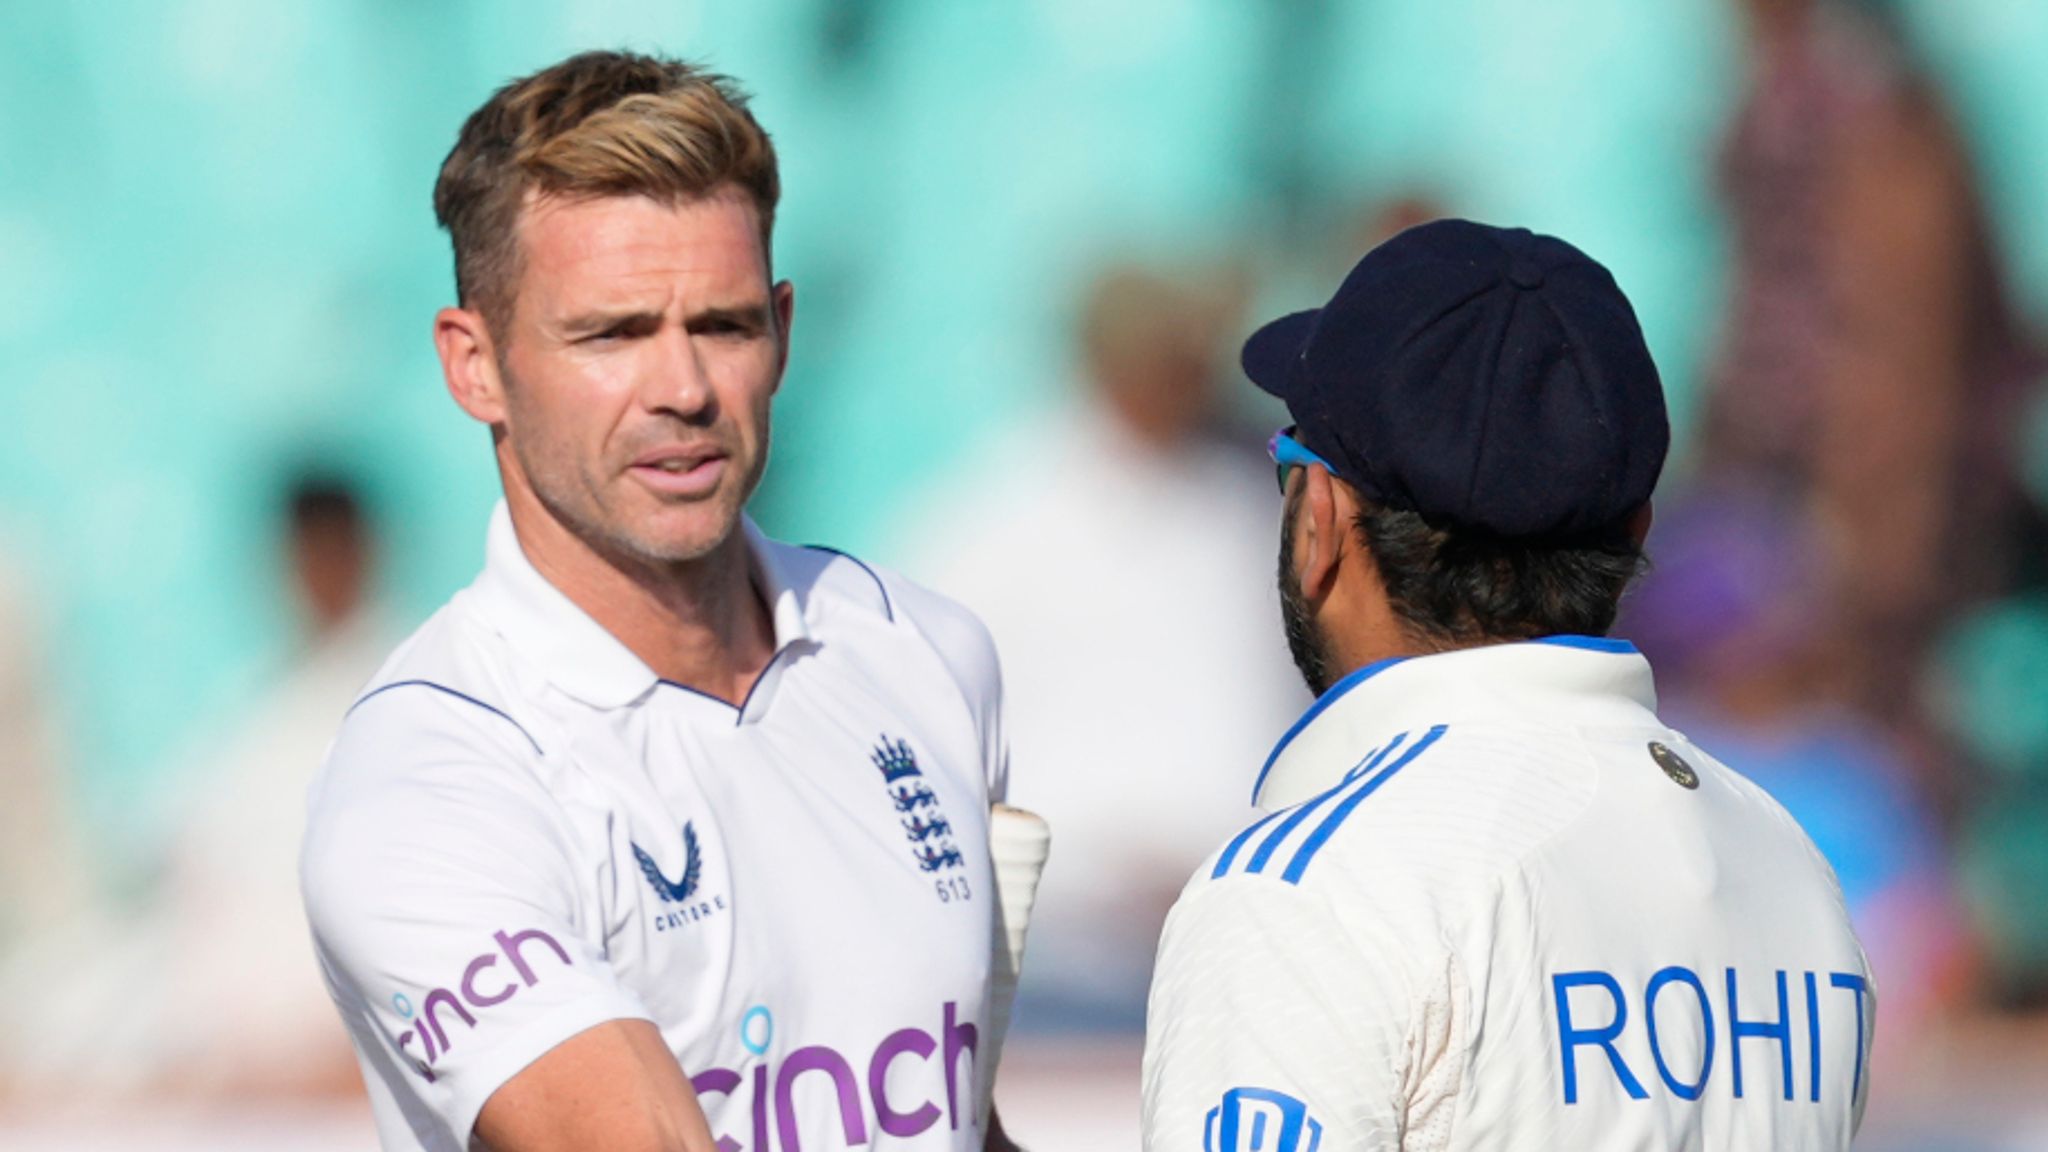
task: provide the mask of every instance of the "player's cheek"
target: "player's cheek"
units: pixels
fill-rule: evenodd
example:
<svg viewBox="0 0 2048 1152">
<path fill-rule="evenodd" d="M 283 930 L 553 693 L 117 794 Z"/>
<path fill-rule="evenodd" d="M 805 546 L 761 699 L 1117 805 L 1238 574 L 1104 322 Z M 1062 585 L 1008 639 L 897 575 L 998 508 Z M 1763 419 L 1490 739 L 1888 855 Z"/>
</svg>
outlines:
<svg viewBox="0 0 2048 1152">
<path fill-rule="evenodd" d="M 751 464 L 757 465 L 769 439 L 770 410 L 777 383 L 778 360 L 771 341 L 756 340 L 733 349 L 714 378 L 720 394 L 720 402 L 736 428 L 742 451 Z"/>
<path fill-rule="evenodd" d="M 776 388 L 780 359 L 775 340 L 765 336 L 714 343 L 707 366 L 713 385 L 724 401 L 752 409 L 759 406 Z"/>
</svg>

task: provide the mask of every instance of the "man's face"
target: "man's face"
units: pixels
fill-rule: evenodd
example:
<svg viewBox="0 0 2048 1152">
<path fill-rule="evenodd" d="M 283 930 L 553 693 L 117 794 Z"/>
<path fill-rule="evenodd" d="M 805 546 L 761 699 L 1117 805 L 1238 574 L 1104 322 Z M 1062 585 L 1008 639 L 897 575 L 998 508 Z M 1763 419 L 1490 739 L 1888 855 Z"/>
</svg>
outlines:
<svg viewBox="0 0 2048 1152">
<path fill-rule="evenodd" d="M 1317 624 L 1306 598 L 1295 562 L 1294 539 L 1302 498 L 1301 469 L 1290 480 L 1284 509 L 1278 560 L 1277 580 L 1282 612 L 1283 627 L 1292 659 L 1312 694 L 1320 698 L 1333 683 L 1327 638 Z"/>
<path fill-rule="evenodd" d="M 614 561 L 664 565 L 702 558 L 726 541 L 764 470 L 769 446 L 770 404 L 785 365 L 792 294 L 787 282 L 771 286 L 755 208 L 737 190 L 725 190 L 673 207 L 642 197 L 530 201 L 518 224 L 523 266 L 511 315 L 496 342 L 505 398 L 500 459 L 510 499 L 523 487 L 562 526 Z"/>
</svg>

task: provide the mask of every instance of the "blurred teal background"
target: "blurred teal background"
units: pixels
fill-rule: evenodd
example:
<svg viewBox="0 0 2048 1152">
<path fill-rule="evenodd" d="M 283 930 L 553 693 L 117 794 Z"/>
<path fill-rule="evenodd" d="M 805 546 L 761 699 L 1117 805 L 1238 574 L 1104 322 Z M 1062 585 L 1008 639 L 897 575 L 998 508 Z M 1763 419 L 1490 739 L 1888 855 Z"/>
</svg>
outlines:
<svg viewBox="0 0 2048 1152">
<path fill-rule="evenodd" d="M 428 336 L 431 313 L 453 295 L 446 239 L 433 228 L 428 190 L 462 117 L 501 82 L 581 48 L 626 45 L 707 61 L 744 81 L 784 160 L 777 268 L 799 285 L 795 356 L 778 414 L 776 458 L 756 513 L 773 532 L 854 549 L 871 545 L 900 504 L 999 425 L 1065 386 L 1073 294 L 1105 256 L 1245 258 L 1259 287 L 1253 314 L 1313 303 L 1351 258 L 1332 241 L 1375 199 L 1420 189 L 1461 213 L 1563 233 L 1609 263 L 1640 308 L 1684 433 L 1720 301 L 1722 235 L 1705 174 L 1736 91 L 1735 12 L 1722 0 L 1303 0 L 1045 0 L 1037 3 L 547 0 L 118 0 L 65 4 L 0 1 L 0 550 L 26 576 L 41 624 L 66 758 L 90 827 L 145 832 L 157 798 L 176 787 L 183 750 L 285 659 L 290 626 L 274 539 L 278 487 L 299 462 L 340 463 L 363 479 L 386 526 L 387 599 L 410 622 L 471 578 L 496 485 L 484 436 L 445 399 Z M 2014 0 L 1917 0 L 1905 14 L 1967 125 L 2024 300 L 2038 317 L 2048 285 L 2048 5 Z"/>
<path fill-rule="evenodd" d="M 1860 41 L 1817 23 L 1774 56 L 1744 36 L 1744 7 L 1800 8 L 1796 0 L 0 0 L 0 1026 L 0 1143 L 10 1148 L 332 1148 L 368 1146 L 352 1060 L 333 1126 L 322 1127 L 320 1043 L 341 1053 L 315 973 L 301 973 L 321 1027 L 243 1006 L 255 990 L 286 988 L 305 935 L 289 873 L 297 822 L 283 820 L 345 695 L 360 679 L 352 638 L 311 641 L 286 577 L 280 502 L 302 472 L 339 473 L 362 488 L 381 533 L 381 625 L 401 635 L 475 575 L 496 483 L 487 436 L 446 398 L 429 336 L 434 310 L 453 301 L 450 252 L 429 208 L 433 178 L 464 117 L 502 83 L 586 48 L 629 47 L 703 62 L 739 78 L 780 150 L 784 188 L 774 258 L 798 289 L 794 348 L 756 517 L 774 534 L 903 562 L 909 521 L 945 556 L 988 557 L 955 538 L 990 477 L 1148 510 L 1152 525 L 1217 527 L 1184 443 L 1126 470 L 1074 468 L 1040 484 L 1056 448 L 1131 463 L 1132 429 L 1109 434 L 1105 364 L 1076 352 L 1082 296 L 1105 266 L 1152 279 L 1122 320 L 1144 366 L 1178 372 L 1173 324 L 1204 332 L 1241 303 L 1242 323 L 1322 302 L 1398 201 L 1564 235 L 1610 266 L 1635 304 L 1663 373 L 1677 436 L 1650 548 L 1659 565 L 1627 601 L 1621 629 L 1654 660 L 1666 712 L 1783 801 L 1836 866 L 1882 991 L 1870 1152 L 2048 1147 L 2048 690 L 2048 1 L 1823 0 L 1830 18 L 1899 32 Z M 1004 1064 L 1004 1113 L 1033 1144 L 1088 1152 L 1136 1145 L 1137 1036 L 1079 1000 L 1097 1034 L 1076 1039 L 1047 1011 Z M 106 1108 L 108 1083 L 155 1092 L 196 1068 L 303 1072 L 307 1084 L 235 1081 L 218 1116 L 283 1099 L 272 1131 L 192 1121 L 185 1138 L 160 1133 L 161 1107 Z M 1836 178 L 1872 151 L 1850 126 L 1910 124 L 1921 170 Z M 1251 454 L 1278 416 L 1225 366 L 1239 445 L 1259 498 L 1273 497 Z M 1043 686 L 1083 661 L 1058 644 L 1031 700 L 1028 647 L 1006 643 L 1013 721 L 1049 699 Z M 1119 562 L 982 516 L 1046 570 Z M 1199 515 L 1160 517 L 1148 486 L 1164 461 Z M 94 1104 L 44 1130 L 26 1120 L 54 1084 Z M 1214 624 L 1187 588 L 1160 588 L 1167 626 Z M 151 1027 L 224 1045 L 205 1061 L 146 1046 Z M 1025 589 L 1023 629 L 1041 624 L 1040 568 L 1004 562 Z M 1727 455 L 1729 410 L 1770 417 L 1737 432 L 1759 456 Z M 1737 113 L 1747 173 L 1717 185 Z M 1867 471 L 1821 451 L 1870 435 Z M 1129 809 L 1089 798 L 1120 846 Z M 1941 533 L 1902 529 L 1919 493 Z M 1847 231 L 1844 191 L 1881 210 Z M 9 607 L 27 615 L 37 642 L 18 652 Z M 1043 915 L 1033 935 L 1043 993 L 1050 933 Z M 1159 644 L 1100 636 L 1158 663 Z M 1954 271 L 2006 279 L 2011 300 Z M 57 731 L 43 756 L 38 707 Z"/>
</svg>

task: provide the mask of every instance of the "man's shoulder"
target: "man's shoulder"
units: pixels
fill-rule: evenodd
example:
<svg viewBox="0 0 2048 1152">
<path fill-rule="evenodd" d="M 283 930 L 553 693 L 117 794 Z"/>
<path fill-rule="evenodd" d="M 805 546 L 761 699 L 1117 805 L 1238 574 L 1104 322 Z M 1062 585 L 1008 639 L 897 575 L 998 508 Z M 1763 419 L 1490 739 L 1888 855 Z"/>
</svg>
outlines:
<svg viewBox="0 0 2048 1152">
<path fill-rule="evenodd" d="M 1254 876 L 1294 885 L 1337 882 L 1354 873 L 1370 873 L 1373 889 L 1500 872 L 1583 812 L 1598 787 L 1582 748 L 1570 736 L 1540 744 L 1518 725 L 1453 721 L 1396 732 L 1371 749 L 1360 749 L 1355 764 L 1319 793 L 1256 819 L 1223 844 L 1195 880 Z"/>
<path fill-rule="evenodd" d="M 516 683 L 518 674 L 488 629 L 467 612 L 460 595 L 405 638 L 357 694 L 344 715 L 311 795 L 316 808 L 337 789 L 388 791 L 422 786 L 430 768 L 443 773 L 539 759 L 546 727 Z"/>
<path fill-rule="evenodd" d="M 476 855 L 473 843 L 488 839 L 520 840 L 535 832 L 550 836 L 559 823 L 559 806 L 543 776 L 542 728 L 509 681 L 512 673 L 494 662 L 491 633 L 462 612 L 459 596 L 401 644 L 351 704 L 308 793 L 301 861 L 302 884 L 309 900 L 366 891 L 365 878 L 404 882 L 391 870 L 415 866 L 427 855 Z"/>
<path fill-rule="evenodd" d="M 957 679 L 967 682 L 993 681 L 996 676 L 995 645 L 979 617 L 963 604 L 893 570 L 832 547 L 820 545 L 795 545 L 763 540 L 781 575 L 799 592 L 813 621 L 879 623 L 903 631 L 935 650 Z"/>
<path fill-rule="evenodd" d="M 1845 903 L 1835 870 L 1804 827 L 1778 799 L 1738 768 L 1674 729 L 1664 750 L 1648 754 L 1667 773 L 1690 773 L 1683 785 L 1688 791 L 1705 792 L 1712 833 L 1724 850 L 1734 849 L 1748 864 L 1761 866 L 1788 885 L 1801 873 L 1810 878 L 1836 903 Z"/>
</svg>

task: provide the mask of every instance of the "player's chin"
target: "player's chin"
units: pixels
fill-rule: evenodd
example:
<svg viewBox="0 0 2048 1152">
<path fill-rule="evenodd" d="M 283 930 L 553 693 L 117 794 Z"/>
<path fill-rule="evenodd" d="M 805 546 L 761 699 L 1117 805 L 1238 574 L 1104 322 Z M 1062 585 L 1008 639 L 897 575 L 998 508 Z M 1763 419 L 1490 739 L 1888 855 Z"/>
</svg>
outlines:
<svg viewBox="0 0 2048 1152">
<path fill-rule="evenodd" d="M 715 552 L 738 532 L 743 504 L 734 494 L 718 493 L 702 499 L 685 501 L 660 501 L 636 511 L 628 534 L 644 558 L 663 563 L 685 563 L 700 559 Z"/>
</svg>

